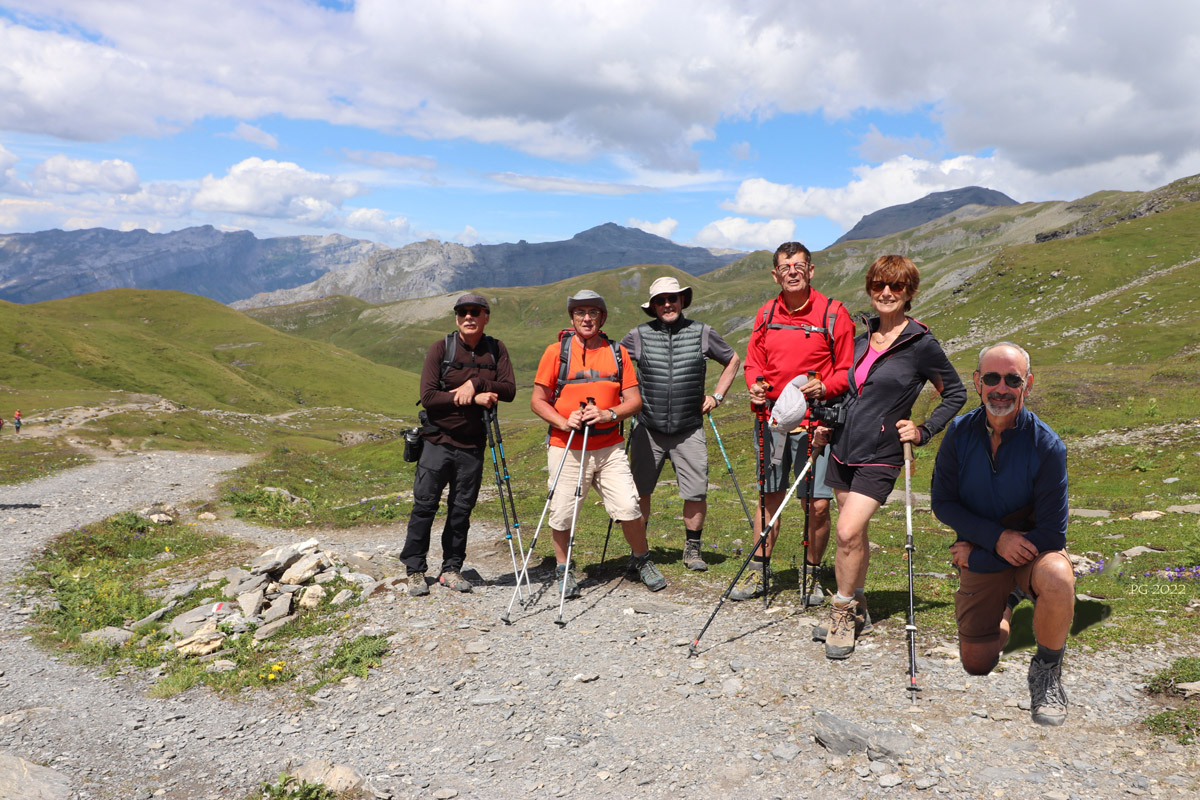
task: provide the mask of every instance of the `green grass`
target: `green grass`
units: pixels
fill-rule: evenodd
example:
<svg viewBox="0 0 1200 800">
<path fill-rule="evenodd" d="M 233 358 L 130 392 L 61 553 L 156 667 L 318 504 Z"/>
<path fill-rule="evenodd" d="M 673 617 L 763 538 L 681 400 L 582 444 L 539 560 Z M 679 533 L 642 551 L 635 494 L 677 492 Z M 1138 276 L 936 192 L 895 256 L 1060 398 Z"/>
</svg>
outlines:
<svg viewBox="0 0 1200 800">
<path fill-rule="evenodd" d="M 264 782 L 258 791 L 248 796 L 245 800 L 343 800 L 349 795 L 335 792 L 321 784 L 303 781 L 283 773 L 275 783 Z"/>
<path fill-rule="evenodd" d="M 1200 707 L 1192 707 L 1165 711 L 1148 717 L 1144 722 L 1145 727 L 1153 734 L 1174 737 L 1180 744 L 1187 745 L 1195 743 L 1200 735 Z"/>
<path fill-rule="evenodd" d="M 7 425 L 0 437 L 0 485 L 10 485 L 45 477 L 62 470 L 88 463 L 93 459 L 60 440 L 42 437 L 18 436 L 10 432 Z M 36 498 L 22 498 L 9 495 L 12 502 L 33 502 Z"/>
<path fill-rule="evenodd" d="M 236 665 L 232 671 L 209 673 L 204 664 L 167 646 L 166 634 L 154 627 L 138 631 L 128 644 L 117 648 L 82 641 L 81 634 L 107 626 L 126 627 L 162 606 L 149 590 L 168 584 L 168 576 L 187 577 L 243 562 L 244 547 L 192 525 L 156 525 L 129 511 L 97 524 L 77 529 L 58 537 L 32 561 L 21 582 L 41 598 L 40 609 L 32 620 L 35 639 L 42 647 L 69 654 L 81 662 L 113 672 L 129 667 L 158 670 L 160 675 L 151 696 L 168 697 L 200 684 L 229 694 L 253 687 L 270 687 L 292 683 L 306 667 L 294 644 L 308 637 L 330 635 L 348 624 L 350 604 L 335 608 L 327 604 L 301 611 L 299 619 L 263 642 L 255 642 L 251 631 L 238 635 L 225 626 L 224 657 Z M 164 624 L 208 598 L 219 597 L 223 583 L 196 589 L 160 620 Z M 339 578 L 325 585 L 331 594 L 349 586 Z"/>
<path fill-rule="evenodd" d="M 382 657 L 389 650 L 386 637 L 375 635 L 360 635 L 354 639 L 343 642 L 336 647 L 331 657 L 317 667 L 316 673 L 317 681 L 308 687 L 309 692 L 315 692 L 324 686 L 352 675 L 364 679 L 368 677 L 369 669 L 382 665 Z"/>
</svg>

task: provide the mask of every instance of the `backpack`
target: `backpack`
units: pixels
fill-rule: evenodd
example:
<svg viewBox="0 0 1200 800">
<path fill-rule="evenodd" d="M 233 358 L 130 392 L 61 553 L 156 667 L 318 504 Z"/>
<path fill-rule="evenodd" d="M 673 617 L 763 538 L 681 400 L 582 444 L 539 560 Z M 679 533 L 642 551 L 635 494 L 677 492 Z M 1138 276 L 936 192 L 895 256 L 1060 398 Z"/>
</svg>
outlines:
<svg viewBox="0 0 1200 800">
<path fill-rule="evenodd" d="M 778 301 L 773 301 L 770 308 L 769 314 L 760 327 L 764 327 L 768 330 L 780 330 L 787 329 L 804 331 L 807 339 L 812 333 L 823 333 L 826 339 L 831 353 L 833 352 L 834 344 L 833 332 L 838 311 L 842 308 L 842 304 L 828 297 L 825 313 L 826 324 L 823 328 L 806 324 L 798 325 L 771 324 Z"/>
<path fill-rule="evenodd" d="M 570 379 L 568 375 L 570 367 L 571 348 L 575 333 L 574 329 L 564 329 L 559 332 L 560 347 L 558 376 L 551 401 L 552 405 L 556 403 L 564 386 L 569 383 L 575 383 L 594 382 L 600 380 L 609 380 L 613 378 L 584 378 Z M 602 332 L 597 333 L 612 351 L 616 368 L 615 380 L 620 387 L 623 381 L 623 370 L 624 366 L 619 344 L 612 341 Z"/>
<path fill-rule="evenodd" d="M 499 359 L 499 347 L 496 339 L 487 335 L 483 335 L 482 342 L 493 359 L 493 364 L 480 364 L 472 362 L 458 362 L 454 360 L 456 356 L 458 333 L 448 333 L 445 338 L 445 346 L 444 353 L 441 363 L 441 368 L 439 380 L 441 391 L 448 391 L 445 381 L 446 375 L 451 368 L 463 368 L 471 366 L 481 369 L 489 369 L 496 373 Z"/>
</svg>

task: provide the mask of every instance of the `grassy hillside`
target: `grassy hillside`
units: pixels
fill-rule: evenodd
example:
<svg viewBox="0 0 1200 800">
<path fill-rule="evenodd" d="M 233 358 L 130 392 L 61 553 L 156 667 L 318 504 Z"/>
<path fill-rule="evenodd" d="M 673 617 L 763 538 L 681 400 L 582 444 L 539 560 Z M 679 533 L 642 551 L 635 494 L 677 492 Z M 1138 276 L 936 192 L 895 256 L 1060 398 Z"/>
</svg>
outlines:
<svg viewBox="0 0 1200 800">
<path fill-rule="evenodd" d="M 388 414 L 416 395 L 416 376 L 317 341 L 281 333 L 215 301 L 178 292 L 114 290 L 25 306 L 0 302 L 0 339 L 7 344 L 0 353 L 0 373 L 11 391 L 64 390 L 115 390 L 158 395 L 192 408 L 261 413 L 279 412 L 306 406 L 346 406 Z"/>
</svg>

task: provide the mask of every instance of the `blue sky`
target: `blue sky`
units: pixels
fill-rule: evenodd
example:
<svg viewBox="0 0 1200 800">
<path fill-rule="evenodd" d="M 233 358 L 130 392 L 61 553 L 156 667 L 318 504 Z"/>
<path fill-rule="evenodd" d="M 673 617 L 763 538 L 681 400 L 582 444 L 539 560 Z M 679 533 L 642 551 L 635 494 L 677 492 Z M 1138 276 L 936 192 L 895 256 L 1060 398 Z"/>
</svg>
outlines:
<svg viewBox="0 0 1200 800">
<path fill-rule="evenodd" d="M 865 214 L 936 191 L 981 184 L 1021 201 L 1073 199 L 1101 189 L 1146 190 L 1200 171 L 1200 5 L 1187 0 L 1120 3 L 1103 0 L 1015 0 L 1002 4 L 951 2 L 660 2 L 613 0 L 562 3 L 461 0 L 336 2 L 187 0 L 152 5 L 139 0 L 0 0 L 0 232 L 104 227 L 165 232 L 203 223 L 265 236 L 339 233 L 398 246 L 426 238 L 473 243 L 558 240 L 607 221 L 639 227 L 685 244 L 743 249 L 768 248 L 793 238 L 824 248 Z"/>
</svg>

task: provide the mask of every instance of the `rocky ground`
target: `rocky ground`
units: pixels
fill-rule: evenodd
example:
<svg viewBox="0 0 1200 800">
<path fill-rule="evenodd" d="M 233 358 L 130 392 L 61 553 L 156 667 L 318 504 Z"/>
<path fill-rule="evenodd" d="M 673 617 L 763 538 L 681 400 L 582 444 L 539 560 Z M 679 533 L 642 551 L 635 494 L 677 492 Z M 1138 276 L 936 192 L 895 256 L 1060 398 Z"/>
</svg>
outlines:
<svg viewBox="0 0 1200 800">
<path fill-rule="evenodd" d="M 470 565 L 482 578 L 474 592 L 463 596 L 435 586 L 425 599 L 384 592 L 355 610 L 355 632 L 388 633 L 393 649 L 367 680 L 351 678 L 303 699 L 288 691 L 253 691 L 231 700 L 197 688 L 163 701 L 147 697 L 149 678 L 138 672 L 107 676 L 36 650 L 24 629 L 27 610 L 10 587 L 0 605 L 0 778 L 30 768 L 23 797 L 237 799 L 295 766 L 322 758 L 360 773 L 374 797 L 678 797 L 691 798 L 854 797 L 1193 797 L 1200 788 L 1196 748 L 1149 736 L 1137 722 L 1160 708 L 1138 690 L 1145 677 L 1181 655 L 1198 655 L 1198 647 L 1070 653 L 1063 676 L 1073 705 L 1065 727 L 1045 730 L 1029 722 L 1025 678 L 1028 653 L 1013 654 L 1004 670 L 983 679 L 965 675 L 944 643 L 922 635 L 918 700 L 909 700 L 903 620 L 884 620 L 848 662 L 829 662 L 807 633 L 818 615 L 787 606 L 764 611 L 760 603 L 727 604 L 691 659 L 687 646 L 710 614 L 718 591 L 673 586 L 655 595 L 618 577 L 585 586 L 582 599 L 567 604 L 564 627 L 556 625 L 557 597 L 547 592 L 505 624 L 499 620 L 513 589 L 487 581 L 512 573 L 508 552 L 492 528 L 473 529 Z M 7 582 L 47 539 L 72 527 L 122 510 L 203 497 L 239 457 L 156 453 L 121 456 L 3 491 L 7 504 L 0 512 L 0 578 Z M 363 532 L 316 531 L 324 549 L 351 551 L 396 548 L 403 526 Z M 265 547 L 296 539 L 294 534 L 222 520 L 209 525 Z"/>
</svg>

